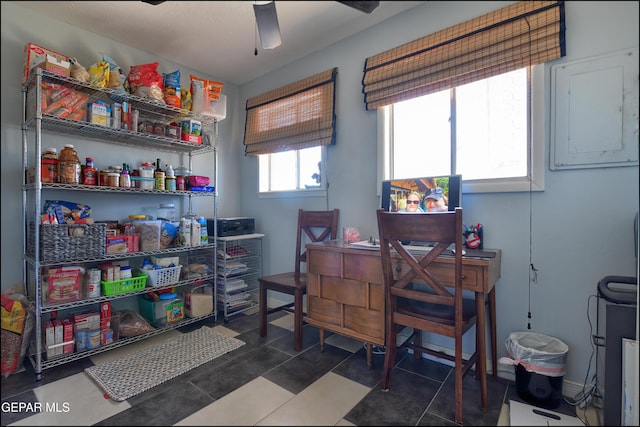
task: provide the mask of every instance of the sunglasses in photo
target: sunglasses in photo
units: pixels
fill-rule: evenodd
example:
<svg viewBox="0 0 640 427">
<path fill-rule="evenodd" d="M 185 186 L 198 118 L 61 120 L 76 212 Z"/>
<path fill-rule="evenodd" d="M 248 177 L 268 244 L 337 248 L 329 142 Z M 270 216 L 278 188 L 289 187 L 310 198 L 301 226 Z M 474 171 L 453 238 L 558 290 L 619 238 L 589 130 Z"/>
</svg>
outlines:
<svg viewBox="0 0 640 427">
<path fill-rule="evenodd" d="M 418 200 L 407 200 L 407 204 L 418 204 L 421 202 Z"/>
</svg>

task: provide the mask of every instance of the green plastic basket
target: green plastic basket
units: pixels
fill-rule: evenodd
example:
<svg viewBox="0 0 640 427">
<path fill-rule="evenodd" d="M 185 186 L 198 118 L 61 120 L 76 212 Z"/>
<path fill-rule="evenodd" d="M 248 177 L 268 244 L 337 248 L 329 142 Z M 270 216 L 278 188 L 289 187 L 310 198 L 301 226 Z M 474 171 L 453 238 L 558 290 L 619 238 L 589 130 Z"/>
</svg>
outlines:
<svg viewBox="0 0 640 427">
<path fill-rule="evenodd" d="M 134 277 L 127 279 L 116 281 L 109 282 L 101 281 L 103 295 L 108 296 L 132 292 L 144 289 L 146 286 L 147 275 L 134 273 Z"/>
</svg>

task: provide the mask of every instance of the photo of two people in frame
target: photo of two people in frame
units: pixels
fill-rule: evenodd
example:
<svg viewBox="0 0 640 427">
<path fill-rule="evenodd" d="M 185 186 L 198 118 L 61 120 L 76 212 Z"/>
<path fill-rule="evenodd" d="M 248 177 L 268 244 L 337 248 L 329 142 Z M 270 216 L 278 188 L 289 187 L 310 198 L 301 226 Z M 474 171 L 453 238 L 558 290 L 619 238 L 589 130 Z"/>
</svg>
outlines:
<svg viewBox="0 0 640 427">
<path fill-rule="evenodd" d="M 448 210 L 449 181 L 449 177 L 405 179 L 391 181 L 390 206 L 390 212 L 396 212 L 412 213 L 417 212 L 444 212 Z"/>
</svg>

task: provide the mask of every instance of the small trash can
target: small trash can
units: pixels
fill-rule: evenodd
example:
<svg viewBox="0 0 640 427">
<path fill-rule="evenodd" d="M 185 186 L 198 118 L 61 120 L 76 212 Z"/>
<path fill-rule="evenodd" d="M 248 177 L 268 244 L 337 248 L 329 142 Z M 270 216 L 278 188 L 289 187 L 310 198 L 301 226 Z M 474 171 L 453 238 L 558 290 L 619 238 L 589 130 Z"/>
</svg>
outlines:
<svg viewBox="0 0 640 427">
<path fill-rule="evenodd" d="M 562 401 L 562 389 L 563 379 L 566 372 L 566 366 L 568 346 L 559 339 L 538 333 L 528 332 L 512 332 L 505 343 L 508 354 L 516 368 L 516 386 L 517 394 L 528 403 L 548 409 L 556 409 Z"/>
</svg>

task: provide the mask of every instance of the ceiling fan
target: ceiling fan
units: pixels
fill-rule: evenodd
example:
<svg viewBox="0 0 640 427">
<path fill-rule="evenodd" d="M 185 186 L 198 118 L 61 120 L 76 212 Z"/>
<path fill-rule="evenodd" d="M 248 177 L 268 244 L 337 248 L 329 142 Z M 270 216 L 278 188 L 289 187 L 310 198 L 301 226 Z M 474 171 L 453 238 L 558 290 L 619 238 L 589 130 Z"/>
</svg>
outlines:
<svg viewBox="0 0 640 427">
<path fill-rule="evenodd" d="M 275 1 L 271 1 L 261 4 L 253 4 L 258 31 L 263 49 L 273 49 L 281 45 L 281 38 L 275 3 Z M 365 13 L 369 14 L 379 6 L 380 1 L 342 1 L 338 0 L 338 2 Z"/>
<path fill-rule="evenodd" d="M 257 28 L 261 43 L 263 49 L 273 49 L 281 45 L 281 38 L 277 14 L 274 0 L 268 2 L 259 4 L 254 2 L 253 6 L 256 19 Z M 340 3 L 365 13 L 369 14 L 379 6 L 380 1 L 344 1 L 336 0 Z M 157 5 L 164 2 L 164 0 L 159 1 L 151 0 L 141 0 L 144 2 L 153 5 Z M 255 53 L 257 56 L 257 47 Z"/>
</svg>

